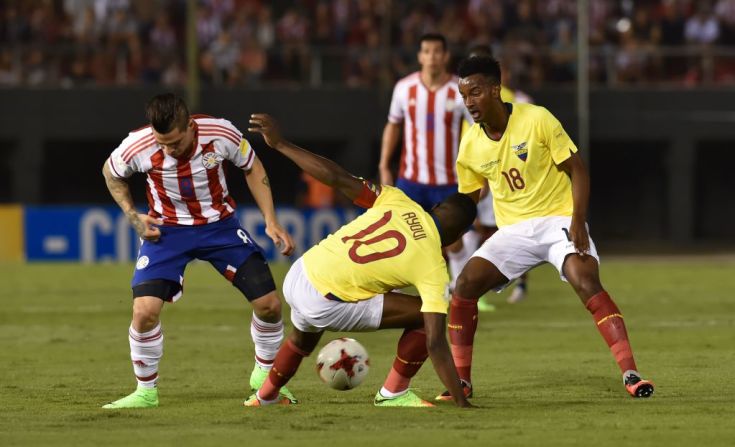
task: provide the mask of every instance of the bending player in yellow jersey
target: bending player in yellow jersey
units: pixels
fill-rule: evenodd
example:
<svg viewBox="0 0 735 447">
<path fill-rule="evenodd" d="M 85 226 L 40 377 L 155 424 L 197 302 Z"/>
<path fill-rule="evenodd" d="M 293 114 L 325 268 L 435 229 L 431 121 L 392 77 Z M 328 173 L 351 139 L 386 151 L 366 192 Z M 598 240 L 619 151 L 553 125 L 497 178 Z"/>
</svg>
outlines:
<svg viewBox="0 0 735 447">
<path fill-rule="evenodd" d="M 464 60 L 459 67 L 459 88 L 465 104 L 475 123 L 462 138 L 457 163 L 460 192 L 468 194 L 477 202 L 484 182 L 488 182 L 493 198 L 498 230 L 473 255 L 460 274 L 452 296 L 449 330 L 453 356 L 467 393 L 471 392 L 471 364 L 474 335 L 477 325 L 477 299 L 489 290 L 501 287 L 540 263 L 549 262 L 555 266 L 563 279 L 569 282 L 590 313 L 621 369 L 626 390 L 634 397 L 648 397 L 654 392 L 653 384 L 641 378 L 634 360 L 622 314 L 600 283 L 597 252 L 588 232 L 586 221 L 589 193 L 589 176 L 575 146 L 557 119 L 545 108 L 528 104 L 505 104 L 500 97 L 500 68 L 497 61 L 489 57 L 475 57 Z M 437 399 L 451 399 L 451 392 L 446 392 Z"/>
<path fill-rule="evenodd" d="M 272 370 L 263 386 L 245 402 L 246 407 L 290 403 L 289 399 L 279 396 L 279 391 L 295 373 L 302 359 L 314 350 L 324 331 L 366 331 L 391 328 L 404 328 L 395 361 L 382 389 L 375 395 L 375 406 L 433 406 L 408 390 L 410 380 L 429 356 L 443 384 L 449 387 L 459 407 L 470 406 L 462 392 L 445 334 L 449 279 L 441 248 L 457 240 L 475 218 L 476 206 L 468 196 L 454 193 L 428 213 L 398 189 L 387 185 L 377 186 L 353 176 L 335 163 L 283 140 L 273 119 L 267 115 L 257 114 L 251 116 L 251 131 L 261 133 L 267 144 L 295 162 L 298 166 L 318 180 L 337 189 L 367 211 L 309 250 L 293 264 L 284 281 L 283 293 L 291 308 L 291 317 L 294 328 L 276 356 Z M 420 298 L 391 291 L 411 284 L 420 292 Z"/>
</svg>

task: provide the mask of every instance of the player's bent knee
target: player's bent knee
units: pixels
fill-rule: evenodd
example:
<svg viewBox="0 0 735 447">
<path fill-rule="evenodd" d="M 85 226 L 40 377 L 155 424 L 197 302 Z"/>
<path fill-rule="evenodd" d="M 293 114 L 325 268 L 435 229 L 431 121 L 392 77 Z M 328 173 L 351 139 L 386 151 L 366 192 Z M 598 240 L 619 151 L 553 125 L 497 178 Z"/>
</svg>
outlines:
<svg viewBox="0 0 735 447">
<path fill-rule="evenodd" d="M 485 288 L 484 283 L 487 281 L 482 276 L 474 273 L 463 270 L 456 282 L 455 291 L 458 295 L 469 298 L 475 297 L 479 297 L 480 294 L 484 293 L 483 289 Z"/>
<path fill-rule="evenodd" d="M 268 266 L 263 256 L 259 253 L 254 253 L 238 268 L 232 279 L 232 284 L 243 293 L 247 300 L 252 302 L 263 297 L 276 290 L 274 279 Z M 280 301 L 278 305 L 280 310 Z"/>
<path fill-rule="evenodd" d="M 152 296 L 147 296 L 143 297 L 138 297 L 134 300 L 133 311 L 133 327 L 140 332 L 146 332 L 152 329 L 158 324 L 161 310 L 163 303 L 158 297 Z"/>
<path fill-rule="evenodd" d="M 271 320 L 278 320 L 281 316 L 281 303 L 275 291 L 273 291 L 266 295 L 251 301 L 255 314 L 260 318 L 266 321 Z"/>
</svg>

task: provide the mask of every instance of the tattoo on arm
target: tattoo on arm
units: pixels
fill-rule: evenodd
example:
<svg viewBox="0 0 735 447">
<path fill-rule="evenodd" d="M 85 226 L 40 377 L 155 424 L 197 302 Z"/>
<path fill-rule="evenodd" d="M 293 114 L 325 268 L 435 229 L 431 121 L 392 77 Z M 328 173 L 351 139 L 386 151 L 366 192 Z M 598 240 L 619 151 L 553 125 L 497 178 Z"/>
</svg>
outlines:
<svg viewBox="0 0 735 447">
<path fill-rule="evenodd" d="M 268 176 L 267 175 L 263 177 L 262 182 L 266 187 L 270 188 L 270 185 Z"/>
<path fill-rule="evenodd" d="M 137 233 L 140 235 L 144 233 L 146 229 L 145 223 L 141 221 L 135 208 L 133 202 L 129 187 L 126 181 L 115 177 L 105 171 L 105 181 L 109 191 L 114 200 L 120 207 Z"/>
</svg>

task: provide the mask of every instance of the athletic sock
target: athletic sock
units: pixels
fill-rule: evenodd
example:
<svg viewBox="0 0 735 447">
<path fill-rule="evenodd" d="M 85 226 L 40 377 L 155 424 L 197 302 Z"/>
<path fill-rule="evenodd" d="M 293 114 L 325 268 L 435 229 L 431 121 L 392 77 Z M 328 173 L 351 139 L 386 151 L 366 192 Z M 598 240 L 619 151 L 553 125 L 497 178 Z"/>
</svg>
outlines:
<svg viewBox="0 0 735 447">
<path fill-rule="evenodd" d="M 471 370 L 474 336 L 477 328 L 478 320 L 478 300 L 465 298 L 453 294 L 451 299 L 450 308 L 448 330 L 452 354 L 459 378 L 471 383 Z"/>
<path fill-rule="evenodd" d="M 589 312 L 591 313 L 599 331 L 609 347 L 618 365 L 622 372 L 630 370 L 637 370 L 628 337 L 622 314 L 610 297 L 607 292 L 603 291 L 589 298 L 585 305 Z"/>
<path fill-rule="evenodd" d="M 303 351 L 294 345 L 291 340 L 287 340 L 280 349 L 279 349 L 269 373 L 268 377 L 258 392 L 258 395 L 261 400 L 271 401 L 278 398 L 279 392 L 281 387 L 285 386 L 290 379 L 296 372 L 303 358 L 309 356 L 310 352 Z"/>
<path fill-rule="evenodd" d="M 253 312 L 251 323 L 251 336 L 255 346 L 255 360 L 258 365 L 266 369 L 270 369 L 273 364 L 274 359 L 283 340 L 284 336 L 283 322 L 280 320 L 275 323 L 266 322 L 257 317 Z"/>
<path fill-rule="evenodd" d="M 134 371 L 139 387 L 152 388 L 156 386 L 158 378 L 158 365 L 163 353 L 163 335 L 160 322 L 153 329 L 147 332 L 138 332 L 131 326 L 129 329 L 129 340 L 131 352 L 131 358 Z"/>
<path fill-rule="evenodd" d="M 468 231 L 462 236 L 463 246 L 459 251 L 453 252 L 446 250 L 448 260 L 451 279 L 450 288 L 453 289 L 456 284 L 456 280 L 463 268 L 477 248 L 479 240 L 479 234 L 473 231 Z"/>
<path fill-rule="evenodd" d="M 381 393 L 385 397 L 394 397 L 402 394 L 408 389 L 411 378 L 414 377 L 428 357 L 428 351 L 426 345 L 426 335 L 424 329 L 406 329 L 398 342 L 397 355 L 394 360 L 393 365 L 384 383 Z M 384 389 L 389 394 L 384 393 Z"/>
</svg>

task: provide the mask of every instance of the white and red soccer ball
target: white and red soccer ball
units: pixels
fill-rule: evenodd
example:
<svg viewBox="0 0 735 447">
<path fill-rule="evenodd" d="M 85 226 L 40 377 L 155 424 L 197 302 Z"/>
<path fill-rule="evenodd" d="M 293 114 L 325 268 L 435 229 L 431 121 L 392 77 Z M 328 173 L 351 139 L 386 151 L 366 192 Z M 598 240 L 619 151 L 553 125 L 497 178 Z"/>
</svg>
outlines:
<svg viewBox="0 0 735 447">
<path fill-rule="evenodd" d="M 317 358 L 317 372 L 321 380 L 333 389 L 340 390 L 348 390 L 360 385 L 369 372 L 369 355 L 363 346 L 355 340 L 350 338 L 340 338 L 327 343 L 320 351 Z"/>
</svg>

